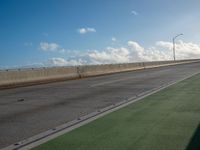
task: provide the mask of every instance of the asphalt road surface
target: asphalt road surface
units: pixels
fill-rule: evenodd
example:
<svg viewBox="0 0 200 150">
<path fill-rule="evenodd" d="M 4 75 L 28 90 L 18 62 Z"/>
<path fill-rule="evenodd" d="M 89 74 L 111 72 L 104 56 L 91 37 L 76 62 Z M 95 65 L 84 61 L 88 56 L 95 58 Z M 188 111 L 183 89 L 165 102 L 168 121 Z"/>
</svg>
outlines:
<svg viewBox="0 0 200 150">
<path fill-rule="evenodd" d="M 39 85 L 5 90 L 0 91 L 0 148 L 7 146 L 57 126 L 97 110 L 131 97 L 135 95 L 160 86 L 161 85 L 172 81 L 176 81 L 182 79 L 187 76 L 200 71 L 200 63 L 195 63 L 191 64 L 188 64 L 173 66 L 127 72 L 83 79 Z"/>
</svg>

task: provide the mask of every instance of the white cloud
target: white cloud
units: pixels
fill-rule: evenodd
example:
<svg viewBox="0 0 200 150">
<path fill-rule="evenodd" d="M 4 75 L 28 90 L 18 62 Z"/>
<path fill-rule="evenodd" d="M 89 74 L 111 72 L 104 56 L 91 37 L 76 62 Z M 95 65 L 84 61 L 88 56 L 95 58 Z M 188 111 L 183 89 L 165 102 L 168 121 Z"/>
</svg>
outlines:
<svg viewBox="0 0 200 150">
<path fill-rule="evenodd" d="M 58 51 L 58 50 L 60 47 L 58 44 L 54 43 L 41 42 L 40 45 L 41 50 L 46 51 Z"/>
<path fill-rule="evenodd" d="M 176 57 L 179 59 L 185 59 L 196 58 L 200 58 L 200 45 L 198 44 L 197 44 L 190 42 L 186 43 L 180 40 L 176 44 Z M 156 43 L 157 45 L 158 46 L 162 48 L 163 49 L 167 49 L 171 51 L 172 51 L 172 43 L 168 42 L 160 41 Z"/>
<path fill-rule="evenodd" d="M 40 49 L 44 51 L 49 52 L 49 51 L 52 52 L 61 52 L 61 53 L 65 52 L 65 49 L 64 49 L 59 45 L 56 43 L 41 42 L 40 43 Z"/>
<path fill-rule="evenodd" d="M 77 33 L 84 34 L 91 32 L 96 32 L 96 29 L 94 28 L 81 28 L 77 30 L 79 32 Z"/>
<path fill-rule="evenodd" d="M 82 65 L 81 59 L 80 61 L 74 60 L 70 60 L 68 61 L 63 58 L 52 58 L 50 59 L 46 62 L 45 63 L 46 65 L 51 66 L 73 66 Z"/>
<path fill-rule="evenodd" d="M 128 41 L 126 47 L 122 47 L 118 48 L 109 47 L 102 51 L 92 51 L 86 55 L 90 56 L 89 57 L 88 62 L 94 64 L 99 64 L 118 63 L 127 63 L 143 61 L 168 60 L 170 59 L 170 54 L 169 56 L 170 51 L 164 50 L 166 51 L 161 51 L 153 47 L 146 49 L 138 44 L 137 42 L 132 41 Z"/>
<path fill-rule="evenodd" d="M 173 44 L 171 42 L 161 41 L 157 41 L 156 44 L 156 46 L 160 47 L 158 48 L 163 48 L 172 49 Z"/>
<path fill-rule="evenodd" d="M 136 16 L 140 14 L 136 11 L 132 10 L 131 13 L 132 14 Z"/>
<path fill-rule="evenodd" d="M 82 29 L 78 29 L 78 32 L 81 34 L 85 34 L 87 32 L 85 28 L 80 28 Z"/>
<path fill-rule="evenodd" d="M 146 48 L 142 46 L 138 43 L 134 41 L 128 41 L 126 46 L 113 48 L 115 47 L 107 47 L 106 49 L 102 50 L 91 50 L 86 52 L 82 52 L 80 53 L 77 51 L 73 53 L 70 53 L 71 57 L 67 59 L 61 58 L 53 58 L 48 61 L 48 64 L 59 66 L 68 65 L 80 65 L 97 64 L 101 64 L 122 63 L 129 63 L 133 62 L 150 61 L 169 60 L 173 60 L 172 43 L 170 42 L 164 41 L 160 41 L 156 42 L 154 46 L 147 48 Z M 200 45 L 191 42 L 187 43 L 182 41 L 178 41 L 176 44 L 176 53 L 177 59 L 185 59 L 200 58 Z"/>
<path fill-rule="evenodd" d="M 109 48 L 105 48 L 107 49 L 103 51 L 92 51 L 88 53 L 89 62 L 92 64 L 100 64 L 117 63 L 122 63 L 129 62 L 129 55 L 130 53 L 128 49 L 126 48 L 117 48 L 107 47 Z"/>
<path fill-rule="evenodd" d="M 114 42 L 116 42 L 118 40 L 114 37 L 113 36 L 111 40 Z"/>
</svg>

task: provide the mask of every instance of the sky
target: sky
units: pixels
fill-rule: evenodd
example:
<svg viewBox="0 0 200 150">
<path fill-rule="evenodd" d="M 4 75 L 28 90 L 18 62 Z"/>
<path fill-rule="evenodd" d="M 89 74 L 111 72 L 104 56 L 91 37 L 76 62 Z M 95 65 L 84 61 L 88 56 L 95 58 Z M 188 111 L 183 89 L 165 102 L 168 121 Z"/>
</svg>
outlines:
<svg viewBox="0 0 200 150">
<path fill-rule="evenodd" d="M 172 38 L 181 32 L 185 35 L 176 38 L 177 59 L 185 59 L 200 58 L 200 1 L 198 0 L 0 0 L 0 68 L 52 66 L 96 64 L 117 63 L 127 63 L 141 61 L 169 60 L 173 58 L 172 47 Z"/>
</svg>

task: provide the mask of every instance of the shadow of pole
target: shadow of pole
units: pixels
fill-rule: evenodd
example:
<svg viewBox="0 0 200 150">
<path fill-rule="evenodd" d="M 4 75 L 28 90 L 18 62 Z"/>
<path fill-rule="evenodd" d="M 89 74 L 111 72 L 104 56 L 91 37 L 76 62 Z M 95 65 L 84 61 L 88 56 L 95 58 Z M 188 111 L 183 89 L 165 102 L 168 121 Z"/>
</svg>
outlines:
<svg viewBox="0 0 200 150">
<path fill-rule="evenodd" d="M 200 124 L 199 124 L 194 134 L 186 148 L 186 150 L 200 150 Z"/>
</svg>

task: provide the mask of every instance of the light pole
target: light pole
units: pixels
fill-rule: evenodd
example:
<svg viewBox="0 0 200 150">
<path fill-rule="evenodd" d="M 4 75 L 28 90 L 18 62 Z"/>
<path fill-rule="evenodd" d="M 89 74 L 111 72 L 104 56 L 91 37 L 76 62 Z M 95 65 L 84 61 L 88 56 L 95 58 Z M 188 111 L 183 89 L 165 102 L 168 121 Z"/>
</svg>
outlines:
<svg viewBox="0 0 200 150">
<path fill-rule="evenodd" d="M 183 33 L 179 34 L 174 37 L 173 38 L 173 54 L 174 62 L 176 60 L 176 56 L 175 47 L 175 39 L 180 36 L 184 34 L 181 34 Z"/>
</svg>

